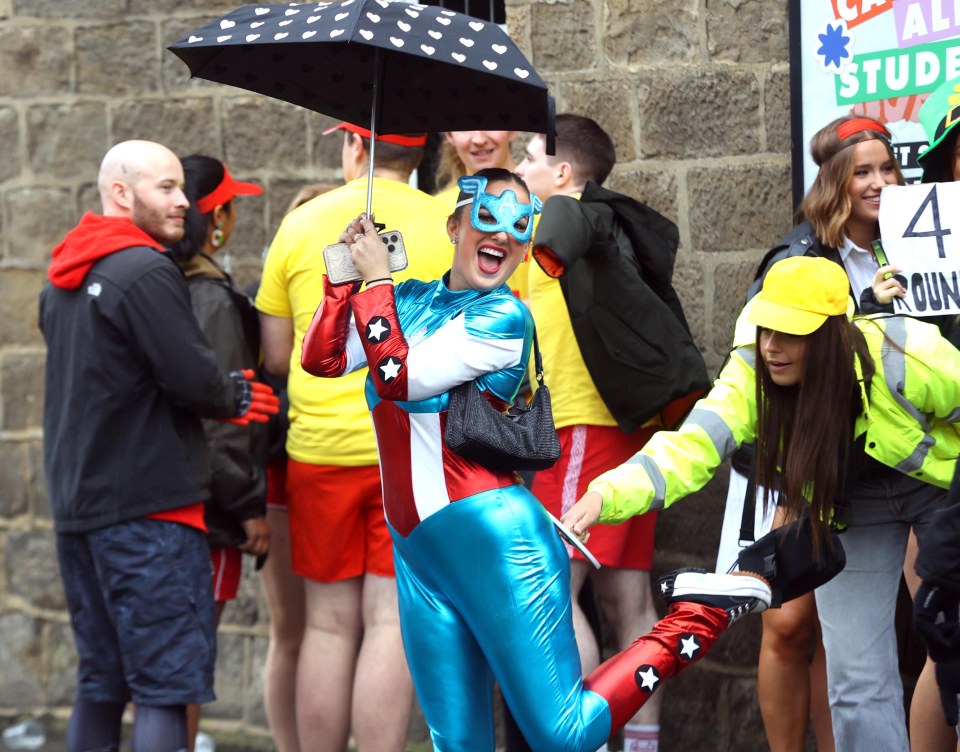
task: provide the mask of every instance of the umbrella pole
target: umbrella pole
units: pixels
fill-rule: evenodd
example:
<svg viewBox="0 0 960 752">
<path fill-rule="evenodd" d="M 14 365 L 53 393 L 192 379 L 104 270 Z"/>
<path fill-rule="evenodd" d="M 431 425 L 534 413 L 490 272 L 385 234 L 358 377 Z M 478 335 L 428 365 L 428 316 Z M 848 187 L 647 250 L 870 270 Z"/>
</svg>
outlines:
<svg viewBox="0 0 960 752">
<path fill-rule="evenodd" d="M 372 206 L 372 189 L 374 173 L 376 134 L 376 126 L 378 111 L 378 101 L 382 79 L 382 63 L 379 48 L 376 48 L 374 58 L 374 78 L 373 82 L 370 133 L 371 133 L 369 155 L 366 213 L 370 217 Z"/>
</svg>

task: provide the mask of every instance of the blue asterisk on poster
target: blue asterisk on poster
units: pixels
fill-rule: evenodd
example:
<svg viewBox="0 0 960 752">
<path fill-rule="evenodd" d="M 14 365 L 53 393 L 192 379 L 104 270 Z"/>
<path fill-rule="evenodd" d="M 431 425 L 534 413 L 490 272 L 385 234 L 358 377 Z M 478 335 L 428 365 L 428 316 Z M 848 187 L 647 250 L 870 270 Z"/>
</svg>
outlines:
<svg viewBox="0 0 960 752">
<path fill-rule="evenodd" d="M 842 24 L 833 25 L 827 24 L 825 33 L 817 35 L 821 44 L 816 54 L 823 56 L 825 66 L 839 67 L 843 58 L 849 58 L 847 46 L 851 40 L 850 36 L 844 35 L 844 28 Z"/>
</svg>

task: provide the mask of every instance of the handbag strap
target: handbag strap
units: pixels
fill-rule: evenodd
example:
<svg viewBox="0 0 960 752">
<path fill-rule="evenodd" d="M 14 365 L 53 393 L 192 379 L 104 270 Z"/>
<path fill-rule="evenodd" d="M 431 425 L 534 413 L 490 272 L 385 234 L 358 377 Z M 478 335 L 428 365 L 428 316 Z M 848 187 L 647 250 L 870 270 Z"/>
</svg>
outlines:
<svg viewBox="0 0 960 752">
<path fill-rule="evenodd" d="M 742 545 L 755 541 L 756 507 L 756 484 L 755 480 L 756 450 L 754 449 L 751 455 L 750 467 L 747 476 L 747 484 L 744 499 L 738 543 Z"/>
<path fill-rule="evenodd" d="M 756 484 L 755 477 L 756 453 L 754 450 L 748 475 L 739 535 L 739 545 L 755 541 L 756 501 Z M 853 441 L 847 467 L 847 474 L 844 485 L 840 492 L 836 508 L 841 508 L 848 503 L 855 485 L 859 477 L 865 452 L 865 441 L 866 437 L 865 433 Z"/>
<path fill-rule="evenodd" d="M 533 335 L 533 342 L 535 362 L 535 366 L 536 370 L 535 375 L 539 386 L 543 386 L 544 383 L 542 357 L 539 347 L 536 327 L 535 325 Z"/>
</svg>

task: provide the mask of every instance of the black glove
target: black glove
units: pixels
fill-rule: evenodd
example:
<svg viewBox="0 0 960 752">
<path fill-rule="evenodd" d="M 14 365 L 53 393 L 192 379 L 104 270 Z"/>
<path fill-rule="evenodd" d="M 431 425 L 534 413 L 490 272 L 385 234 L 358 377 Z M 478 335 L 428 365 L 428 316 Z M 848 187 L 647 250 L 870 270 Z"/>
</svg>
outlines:
<svg viewBox="0 0 960 752">
<path fill-rule="evenodd" d="M 913 605 L 913 621 L 915 630 L 924 643 L 931 658 L 935 662 L 936 678 L 948 726 L 956 726 L 958 722 L 958 695 L 960 691 L 960 593 L 955 592 L 924 582 L 919 589 Z"/>
</svg>

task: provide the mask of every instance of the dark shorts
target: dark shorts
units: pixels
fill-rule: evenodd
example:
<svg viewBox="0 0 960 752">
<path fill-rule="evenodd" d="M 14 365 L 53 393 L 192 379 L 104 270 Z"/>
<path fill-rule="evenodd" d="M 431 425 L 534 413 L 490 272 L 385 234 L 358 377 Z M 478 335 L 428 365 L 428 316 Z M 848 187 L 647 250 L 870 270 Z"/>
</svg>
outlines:
<svg viewBox="0 0 960 752">
<path fill-rule="evenodd" d="M 98 702 L 132 702 L 146 706 L 169 706 L 214 701 L 213 680 L 216 649 L 216 629 L 209 550 L 203 532 L 183 524 L 151 519 L 138 519 L 83 534 L 57 534 L 58 557 L 79 658 L 77 698 Z"/>
</svg>

